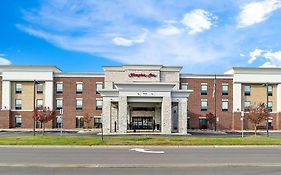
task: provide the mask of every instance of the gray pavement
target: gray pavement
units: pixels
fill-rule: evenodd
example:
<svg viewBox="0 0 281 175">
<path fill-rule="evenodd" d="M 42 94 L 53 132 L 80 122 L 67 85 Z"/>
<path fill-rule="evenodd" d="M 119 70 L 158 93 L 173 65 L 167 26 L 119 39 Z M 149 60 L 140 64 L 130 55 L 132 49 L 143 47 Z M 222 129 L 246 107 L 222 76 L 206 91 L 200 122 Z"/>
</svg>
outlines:
<svg viewBox="0 0 281 175">
<path fill-rule="evenodd" d="M 158 147 L 144 148 L 154 151 L 164 151 L 164 154 L 156 154 L 137 152 L 131 149 L 137 147 L 51 147 L 32 147 L 28 146 L 24 147 L 6 147 L 2 146 L 0 149 L 0 175 L 33 175 L 62 174 L 68 175 L 77 174 L 95 174 L 108 175 L 113 174 L 117 175 L 126 174 L 148 174 L 163 175 L 192 174 L 196 175 L 203 174 L 214 175 L 212 174 L 232 175 L 241 174 L 258 175 L 260 174 L 279 175 L 281 171 L 281 147 L 190 147 Z"/>
</svg>

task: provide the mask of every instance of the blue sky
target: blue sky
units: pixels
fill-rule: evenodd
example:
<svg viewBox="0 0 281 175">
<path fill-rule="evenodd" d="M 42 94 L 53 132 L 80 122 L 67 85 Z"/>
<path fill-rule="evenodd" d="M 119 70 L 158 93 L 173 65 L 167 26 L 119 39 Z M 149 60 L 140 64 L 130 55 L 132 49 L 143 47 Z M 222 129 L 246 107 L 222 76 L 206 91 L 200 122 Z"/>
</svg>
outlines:
<svg viewBox="0 0 281 175">
<path fill-rule="evenodd" d="M 281 0 L 160 0 L 109 0 L 105 1 L 93 0 L 76 1 L 72 0 L 31 0 L 27 1 L 19 0 L 6 0 L 0 2 L 0 18 L 1 22 L 0 43 L 0 64 L 33 65 L 55 65 L 67 72 L 91 72 L 102 71 L 102 65 L 141 64 L 152 64 L 179 65 L 184 67 L 183 73 L 222 73 L 229 68 L 234 66 L 253 67 L 281 67 L 281 61 L 281 19 Z"/>
</svg>

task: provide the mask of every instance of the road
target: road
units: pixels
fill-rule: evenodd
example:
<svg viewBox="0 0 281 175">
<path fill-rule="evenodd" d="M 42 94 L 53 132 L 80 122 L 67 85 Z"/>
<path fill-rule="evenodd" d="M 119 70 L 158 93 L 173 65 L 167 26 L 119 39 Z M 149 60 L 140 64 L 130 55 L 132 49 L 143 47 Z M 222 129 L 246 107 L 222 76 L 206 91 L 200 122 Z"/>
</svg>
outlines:
<svg viewBox="0 0 281 175">
<path fill-rule="evenodd" d="M 109 174 L 143 174 L 159 174 L 163 175 L 174 174 L 190 174 L 226 174 L 230 175 L 235 174 L 280 174 L 281 168 L 281 147 L 188 147 L 176 148 L 158 147 L 146 148 L 153 153 L 145 153 L 132 150 L 133 147 L 110 147 L 106 148 L 88 147 L 11 147 L 0 147 L 0 174 L 15 175 L 21 175 L 26 174 L 31 175 L 36 174 L 40 175 L 51 174 Z M 164 154 L 154 154 L 153 151 L 164 151 Z"/>
</svg>

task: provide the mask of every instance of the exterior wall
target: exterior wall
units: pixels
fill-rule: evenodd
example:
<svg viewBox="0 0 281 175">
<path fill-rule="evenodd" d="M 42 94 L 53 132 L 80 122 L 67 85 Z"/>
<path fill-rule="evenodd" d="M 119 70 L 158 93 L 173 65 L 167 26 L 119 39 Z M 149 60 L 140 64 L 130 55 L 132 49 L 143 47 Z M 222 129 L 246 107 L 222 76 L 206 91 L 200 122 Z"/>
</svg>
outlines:
<svg viewBox="0 0 281 175">
<path fill-rule="evenodd" d="M 243 84 L 242 87 L 242 109 L 244 109 L 244 102 L 246 101 L 250 101 L 251 103 L 251 105 L 256 105 L 263 102 L 264 103 L 266 103 L 267 97 L 267 91 L 266 87 L 261 84 Z M 273 91 L 272 96 L 268 96 L 268 100 L 271 101 L 272 101 L 272 111 L 275 112 L 277 111 L 277 85 L 272 85 L 273 87 Z M 250 85 L 251 89 L 250 96 L 245 96 L 244 91 L 244 89 L 245 85 Z"/>
<path fill-rule="evenodd" d="M 33 110 L 34 108 L 34 83 L 32 82 L 11 82 L 11 96 L 12 94 L 11 100 L 12 106 L 11 104 L 12 110 L 15 110 L 15 100 L 17 99 L 21 99 L 22 101 L 22 110 Z M 39 94 L 35 93 L 35 97 L 37 101 L 37 99 L 42 99 L 43 101 L 43 106 L 45 106 L 45 94 L 46 92 L 45 87 L 45 83 L 41 83 L 43 84 L 43 89 L 44 89 L 42 94 Z M 16 83 L 18 83 L 22 84 L 22 93 L 18 94 L 15 93 L 15 87 Z"/>
<path fill-rule="evenodd" d="M 84 116 L 88 113 L 91 117 L 97 116 L 101 116 L 101 110 L 96 110 L 96 99 L 101 99 L 100 95 L 96 93 L 96 83 L 99 82 L 104 82 L 103 78 L 83 77 L 74 77 L 76 78 L 70 77 L 58 77 L 54 78 L 54 108 L 56 108 L 56 99 L 58 98 L 62 98 L 63 100 L 63 124 L 65 129 L 72 129 L 76 127 L 76 116 Z M 76 94 L 76 82 L 83 82 L 83 93 L 81 94 Z M 76 98 L 82 98 L 83 100 L 83 110 L 76 110 Z M 57 94 L 56 91 L 56 83 L 58 82 L 62 82 L 63 84 L 63 93 L 61 94 Z M 93 127 L 94 119 L 94 117 L 91 122 L 91 127 Z"/>
<path fill-rule="evenodd" d="M 193 94 L 192 92 L 190 96 L 189 95 L 187 107 L 188 105 L 188 117 L 190 117 L 190 128 L 193 129 L 198 129 L 199 127 L 199 117 L 205 117 L 207 113 L 208 113 L 212 112 L 214 115 L 215 111 L 215 106 L 213 94 L 214 86 L 214 79 L 212 78 L 206 79 L 208 78 L 195 78 L 197 79 L 189 78 L 181 78 L 180 82 L 183 83 L 188 83 L 188 88 L 193 90 Z M 217 118 L 218 116 L 219 120 L 217 123 L 217 128 L 220 129 L 231 129 L 232 127 L 232 111 L 233 101 L 232 97 L 233 91 L 232 92 L 233 86 L 233 84 L 231 79 L 216 79 L 216 93 L 217 97 L 216 102 L 216 108 Z M 208 103 L 208 107 L 207 111 L 201 111 L 201 99 L 207 99 Z M 207 83 L 208 87 L 208 90 L 207 95 L 201 95 L 201 83 Z M 228 95 L 222 95 L 222 84 L 227 82 L 228 86 Z M 224 112 L 223 110 L 222 112 L 222 101 L 223 99 L 228 100 L 228 111 Z"/>
<path fill-rule="evenodd" d="M 10 112 L 7 110 L 0 110 L 0 128 L 9 128 L 9 124 L 10 118 L 9 120 L 10 116 Z M 0 76 L 0 106 L 2 106 L 2 76 Z"/>
</svg>

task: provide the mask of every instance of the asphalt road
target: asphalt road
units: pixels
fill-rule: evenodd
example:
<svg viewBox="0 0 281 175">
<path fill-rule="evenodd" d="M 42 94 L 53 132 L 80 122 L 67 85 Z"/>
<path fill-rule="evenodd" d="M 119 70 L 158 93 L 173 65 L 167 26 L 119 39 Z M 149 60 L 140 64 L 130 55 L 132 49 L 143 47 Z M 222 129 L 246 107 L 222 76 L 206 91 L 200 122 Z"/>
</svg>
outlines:
<svg viewBox="0 0 281 175">
<path fill-rule="evenodd" d="M 230 175 L 235 174 L 280 174 L 281 170 L 281 147 L 184 147 L 180 148 L 174 147 L 160 147 L 144 148 L 151 153 L 138 152 L 131 149 L 134 147 L 110 147 L 106 148 L 88 147 L 0 147 L 0 174 L 22 175 L 26 174 L 31 175 L 36 174 L 40 175 L 47 174 L 100 174 L 153 174 L 159 174 L 163 175 L 168 174 L 206 174 L 210 175 L 215 174 L 226 174 Z M 153 151 L 164 151 L 164 154 L 154 154 Z"/>
</svg>

